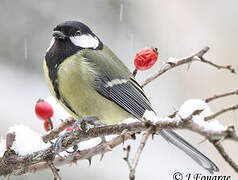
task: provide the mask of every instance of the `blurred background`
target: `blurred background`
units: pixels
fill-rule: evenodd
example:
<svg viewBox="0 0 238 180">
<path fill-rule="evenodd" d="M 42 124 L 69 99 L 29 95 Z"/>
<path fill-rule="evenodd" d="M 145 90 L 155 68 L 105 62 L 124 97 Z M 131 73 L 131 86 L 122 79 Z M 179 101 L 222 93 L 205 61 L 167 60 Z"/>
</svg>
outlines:
<svg viewBox="0 0 238 180">
<path fill-rule="evenodd" d="M 176 1 L 172 0 L 163 1 L 159 0 L 86 0 L 51 1 L 45 0 L 37 1 L 27 0 L 15 1 L 1 0 L 0 5 L 0 90 L 1 94 L 0 113 L 0 135 L 4 136 L 11 125 L 18 124 L 24 124 L 41 133 L 45 133 L 42 121 L 38 120 L 34 113 L 35 102 L 40 98 L 44 98 L 50 95 L 45 82 L 42 66 L 43 59 L 50 42 L 52 29 L 58 24 L 66 20 L 78 20 L 87 24 L 125 63 L 133 71 L 133 59 L 137 51 L 147 46 L 159 47 L 159 62 L 152 68 L 145 72 L 139 72 L 137 79 L 141 81 L 160 68 L 161 64 L 170 57 L 182 57 L 191 55 L 207 45 L 212 49 L 204 56 L 215 63 L 224 65 L 231 64 L 238 70 L 238 22 L 237 0 L 224 1 L 206 0 L 195 1 L 185 0 Z M 178 68 L 165 74 L 144 88 L 153 105 L 160 115 L 166 115 L 172 112 L 182 104 L 187 98 L 207 98 L 217 93 L 221 93 L 237 89 L 237 76 L 223 70 L 219 71 L 207 65 L 194 62 L 188 72 L 186 66 Z M 173 172 L 208 174 L 182 152 L 166 142 L 160 137 L 156 137 L 153 141 L 147 144 L 141 158 L 136 174 L 136 180 L 149 179 L 172 179 Z M 79 161 L 77 165 L 67 165 L 60 167 L 62 178 L 67 180 L 80 179 L 94 179 L 115 180 L 128 179 L 128 167 L 122 158 L 125 154 L 122 149 L 123 146 L 119 146 L 113 151 L 106 154 L 103 160 L 99 162 L 99 157 L 93 158 L 92 165 L 88 166 L 88 161 Z M 186 139 L 197 147 L 218 165 L 220 169 L 219 175 L 231 175 L 233 179 L 237 179 L 238 175 L 234 172 L 208 142 L 199 143 L 204 138 L 188 131 L 179 131 Z M 29 174 L 19 177 L 12 177 L 13 180 L 30 179 L 54 179 L 49 169 L 33 174 Z M 234 96 L 210 103 L 213 111 L 236 104 L 238 97 Z M 238 112 L 231 112 L 218 118 L 224 124 L 233 124 L 237 127 Z M 238 163 L 237 144 L 228 141 L 223 143 L 231 156 Z M 136 142 L 131 141 L 133 153 L 136 149 L 139 141 L 139 135 Z"/>
</svg>

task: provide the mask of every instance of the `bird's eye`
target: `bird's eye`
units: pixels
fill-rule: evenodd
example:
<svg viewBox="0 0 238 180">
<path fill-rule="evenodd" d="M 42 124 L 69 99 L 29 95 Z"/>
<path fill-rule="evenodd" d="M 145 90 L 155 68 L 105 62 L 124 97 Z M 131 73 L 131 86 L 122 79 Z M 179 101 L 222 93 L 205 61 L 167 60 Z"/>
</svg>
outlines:
<svg viewBox="0 0 238 180">
<path fill-rule="evenodd" d="M 80 30 L 78 30 L 75 34 L 75 36 L 80 36 L 82 34 Z"/>
</svg>

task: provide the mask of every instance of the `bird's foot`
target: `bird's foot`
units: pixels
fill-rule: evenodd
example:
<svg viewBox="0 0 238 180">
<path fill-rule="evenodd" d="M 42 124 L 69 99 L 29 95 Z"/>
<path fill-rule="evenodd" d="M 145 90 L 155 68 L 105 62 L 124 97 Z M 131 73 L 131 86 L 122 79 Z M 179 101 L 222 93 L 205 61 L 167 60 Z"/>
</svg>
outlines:
<svg viewBox="0 0 238 180">
<path fill-rule="evenodd" d="M 74 124 L 72 130 L 72 132 L 76 132 L 78 127 L 79 129 L 80 130 L 86 132 L 90 129 L 98 126 L 97 122 L 96 124 L 95 122 L 99 120 L 97 117 L 93 116 L 89 117 L 80 117 Z"/>
<path fill-rule="evenodd" d="M 88 132 L 89 129 L 96 127 L 101 126 L 101 123 L 94 123 L 99 120 L 97 117 L 93 116 L 90 117 L 80 117 L 74 124 L 72 130 L 63 134 L 59 135 L 58 139 L 56 141 L 53 146 L 53 148 L 55 152 L 59 152 L 61 150 L 62 146 L 62 142 L 65 137 L 78 131 L 79 130 L 86 132 Z"/>
</svg>

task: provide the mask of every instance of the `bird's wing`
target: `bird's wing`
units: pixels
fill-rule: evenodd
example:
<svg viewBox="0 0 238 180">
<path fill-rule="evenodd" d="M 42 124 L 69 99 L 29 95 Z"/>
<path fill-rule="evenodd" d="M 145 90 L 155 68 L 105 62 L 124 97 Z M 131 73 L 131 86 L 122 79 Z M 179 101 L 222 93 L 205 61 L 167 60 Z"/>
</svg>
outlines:
<svg viewBox="0 0 238 180">
<path fill-rule="evenodd" d="M 107 48 L 102 51 L 89 51 L 83 54 L 87 61 L 91 61 L 90 64 L 94 64 L 94 69 L 97 75 L 96 80 L 97 82 L 95 87 L 98 93 L 102 95 L 108 99 L 114 102 L 127 111 L 135 117 L 139 119 L 143 117 L 144 112 L 147 110 L 153 111 L 151 105 L 149 101 L 145 95 L 143 90 L 140 86 L 134 79 L 131 73 L 119 59 Z"/>
<path fill-rule="evenodd" d="M 149 101 L 144 94 L 143 90 L 140 86 L 134 79 L 132 75 L 126 66 L 107 48 L 105 54 L 105 51 L 89 51 L 83 55 L 87 60 L 92 62 L 96 71 L 100 71 L 100 75 L 97 76 L 97 86 L 95 87 L 98 93 L 99 93 L 108 99 L 113 101 L 137 118 L 140 119 L 142 118 L 145 111 L 148 110 L 153 111 L 153 110 Z M 211 173 L 215 172 L 219 170 L 215 164 L 199 151 L 180 136 L 171 130 L 161 130 L 160 133 L 161 136 L 183 151 L 193 159 L 200 165 Z"/>
</svg>

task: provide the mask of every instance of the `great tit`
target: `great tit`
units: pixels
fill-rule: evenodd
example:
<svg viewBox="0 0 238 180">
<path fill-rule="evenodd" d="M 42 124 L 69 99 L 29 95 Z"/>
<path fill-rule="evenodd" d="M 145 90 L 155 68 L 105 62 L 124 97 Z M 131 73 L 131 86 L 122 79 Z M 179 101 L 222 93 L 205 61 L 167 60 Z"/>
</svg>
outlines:
<svg viewBox="0 0 238 180">
<path fill-rule="evenodd" d="M 48 86 L 51 93 L 57 100 L 73 117 L 77 119 L 81 117 L 96 117 L 102 122 L 107 125 L 119 123 L 127 118 L 134 117 L 141 120 L 146 110 L 153 111 L 153 109 L 141 86 L 137 83 L 132 74 L 120 59 L 94 34 L 88 26 L 80 22 L 74 21 L 66 21 L 56 26 L 53 30 L 53 36 L 49 47 L 47 50 L 44 61 L 44 71 Z M 211 173 L 219 170 L 215 164 L 180 136 L 171 130 L 161 130 L 160 135 L 167 140 L 182 150 L 200 165 Z"/>
</svg>

